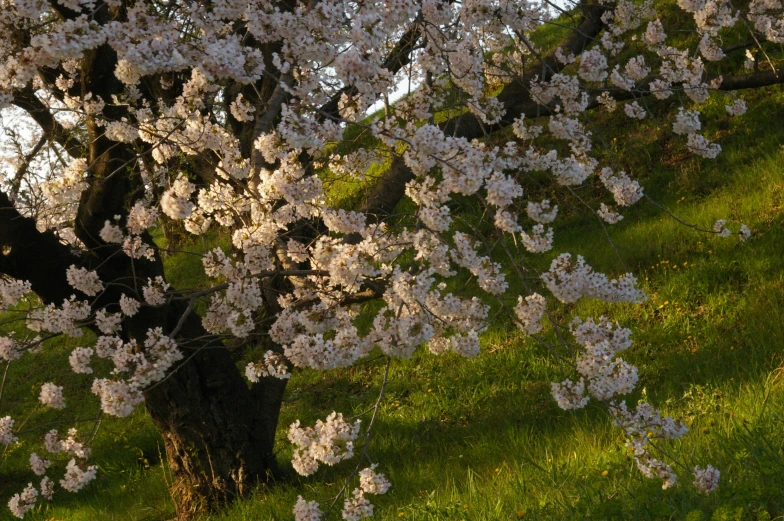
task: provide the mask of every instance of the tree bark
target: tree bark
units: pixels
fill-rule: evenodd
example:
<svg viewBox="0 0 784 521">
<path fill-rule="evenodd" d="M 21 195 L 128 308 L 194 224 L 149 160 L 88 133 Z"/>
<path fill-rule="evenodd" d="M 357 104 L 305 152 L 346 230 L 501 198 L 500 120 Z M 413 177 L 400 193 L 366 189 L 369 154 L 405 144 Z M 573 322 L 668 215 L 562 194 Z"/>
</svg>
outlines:
<svg viewBox="0 0 784 521">
<path fill-rule="evenodd" d="M 221 345 L 204 345 L 191 359 L 180 366 L 163 381 L 145 394 L 147 410 L 163 438 L 170 469 L 174 477 L 171 493 L 176 503 L 178 519 L 185 520 L 245 494 L 258 484 L 267 482 L 279 474 L 273 450 L 280 400 L 274 403 L 270 412 L 268 403 L 263 400 L 264 389 L 278 385 L 272 382 L 259 382 L 252 393 L 245 383 L 229 353 Z M 201 330 L 196 317 L 183 329 L 192 333 Z"/>
</svg>

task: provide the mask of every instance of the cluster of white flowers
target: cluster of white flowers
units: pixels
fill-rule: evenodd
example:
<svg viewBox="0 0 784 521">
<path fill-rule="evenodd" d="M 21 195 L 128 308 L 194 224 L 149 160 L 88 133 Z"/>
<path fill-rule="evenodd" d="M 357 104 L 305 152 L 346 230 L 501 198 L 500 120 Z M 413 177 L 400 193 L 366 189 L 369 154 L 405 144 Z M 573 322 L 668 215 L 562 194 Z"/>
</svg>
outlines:
<svg viewBox="0 0 784 521">
<path fill-rule="evenodd" d="M 13 338 L 9 337 L 0 337 L 0 360 L 9 361 L 9 362 L 18 359 L 21 355 L 18 344 Z"/>
<path fill-rule="evenodd" d="M 105 242 L 110 243 L 115 243 L 120 244 L 124 242 L 124 237 L 121 228 L 107 220 L 104 226 L 99 233 L 100 238 Z"/>
<path fill-rule="evenodd" d="M 104 335 L 111 335 L 117 333 L 121 328 L 122 314 L 118 313 L 107 313 L 104 309 L 98 310 L 95 315 L 96 325 Z M 126 309 L 130 311 L 128 302 L 125 302 Z M 121 310 L 122 308 L 122 300 L 121 302 Z"/>
<path fill-rule="evenodd" d="M 145 301 L 148 305 L 156 307 L 166 303 L 165 292 L 171 287 L 161 276 L 157 276 L 154 280 L 149 278 L 148 277 L 148 282 L 142 289 L 143 294 Z"/>
<path fill-rule="evenodd" d="M 454 232 L 455 249 L 450 252 L 455 263 L 471 272 L 477 278 L 477 282 L 481 288 L 489 293 L 496 295 L 504 293 L 508 287 L 505 276 L 499 264 L 491 261 L 489 257 L 480 256 L 475 252 L 480 243 L 472 243 L 470 237 L 460 232 Z M 535 237 L 529 237 L 531 247 L 546 243 L 548 236 L 540 237 L 539 235 L 543 229 L 542 225 L 539 234 L 534 231 Z M 549 231 L 549 240 L 552 240 L 552 231 Z"/>
<path fill-rule="evenodd" d="M 545 298 L 537 293 L 534 293 L 524 298 L 522 296 L 518 297 L 518 304 L 513 308 L 518 319 L 518 327 L 529 335 L 533 335 L 539 333 L 542 328 L 541 321 L 544 315 L 546 308 L 546 303 Z"/>
<path fill-rule="evenodd" d="M 60 308 L 51 303 L 43 308 L 36 309 L 28 313 L 26 325 L 29 330 L 36 331 L 46 331 L 52 333 L 63 333 L 70 337 L 76 338 L 84 335 L 81 326 L 82 322 L 87 319 L 90 313 L 90 306 L 88 301 L 77 301 L 74 295 L 69 300 L 65 300 Z"/>
<path fill-rule="evenodd" d="M 617 213 L 612 211 L 605 203 L 601 203 L 600 208 L 597 213 L 603 220 L 609 224 L 615 224 L 622 220 L 623 216 Z"/>
<path fill-rule="evenodd" d="M 627 445 L 634 453 L 636 463 L 641 472 L 648 478 L 658 477 L 663 480 L 662 488 L 666 489 L 671 487 L 677 482 L 677 476 L 669 465 L 660 460 L 653 457 L 646 445 L 656 440 L 673 440 L 682 437 L 689 430 L 686 426 L 668 416 L 664 417 L 648 403 L 638 403 L 636 411 L 630 411 L 627 407 L 625 402 L 611 404 L 610 411 L 614 418 L 614 424 L 624 430 Z"/>
<path fill-rule="evenodd" d="M 22 519 L 28 511 L 34 508 L 38 497 L 38 491 L 30 482 L 27 487 L 23 490 L 21 494 L 18 493 L 11 497 L 8 504 L 10 510 L 15 517 Z"/>
<path fill-rule="evenodd" d="M 65 404 L 62 392 L 64 387 L 58 386 L 50 382 L 42 385 L 39 397 L 39 400 L 43 405 L 57 409 L 61 409 L 65 408 Z"/>
<path fill-rule="evenodd" d="M 86 465 L 80 466 L 75 459 L 72 458 L 67 465 L 66 469 L 66 473 L 63 479 L 59 483 L 64 489 L 70 492 L 77 492 L 95 478 L 97 474 L 97 466 L 93 465 L 88 466 Z"/>
<path fill-rule="evenodd" d="M 255 108 L 245 100 L 242 94 L 239 94 L 235 100 L 230 104 L 230 111 L 234 117 L 236 119 L 241 122 L 251 121 L 253 118 L 252 114 L 255 112 Z"/>
<path fill-rule="evenodd" d="M 715 159 L 721 151 L 721 146 L 716 143 L 712 143 L 703 136 L 698 134 L 689 134 L 687 141 L 687 147 L 696 154 L 709 159 Z"/>
<path fill-rule="evenodd" d="M 123 314 L 129 317 L 131 317 L 137 314 L 139 310 L 141 303 L 137 300 L 124 294 L 120 297 L 119 304 L 120 308 Z"/>
<path fill-rule="evenodd" d="M 628 117 L 640 120 L 645 119 L 647 113 L 645 109 L 636 101 L 632 102 L 624 105 L 624 112 Z"/>
<path fill-rule="evenodd" d="M 48 459 L 40 458 L 36 453 L 30 453 L 30 466 L 33 471 L 36 475 L 41 476 L 45 474 L 47 470 L 51 463 Z"/>
<path fill-rule="evenodd" d="M 699 119 L 700 111 L 686 111 L 681 107 L 673 124 L 673 132 L 679 135 L 689 135 L 698 132 L 701 128 L 701 123 Z"/>
<path fill-rule="evenodd" d="M 622 171 L 615 174 L 611 168 L 607 167 L 601 170 L 600 179 L 604 185 L 612 194 L 617 204 L 624 206 L 629 206 L 637 202 L 643 195 L 643 190 L 637 181 L 632 180 Z"/>
<path fill-rule="evenodd" d="M 316 501 L 312 501 L 308 502 L 301 497 L 303 496 L 299 496 L 293 510 L 294 517 L 295 521 L 322 521 L 323 512 L 320 510 L 319 505 Z"/>
<path fill-rule="evenodd" d="M 359 434 L 360 420 L 356 421 L 352 424 L 344 420 L 342 413 L 334 412 L 327 417 L 326 422 L 317 421 L 314 428 L 309 427 L 301 428 L 299 420 L 291 425 L 288 434 L 288 439 L 297 446 L 292 461 L 294 468 L 300 475 L 307 476 L 313 474 L 318 468 L 319 463 L 333 465 L 341 461 L 352 457 L 354 453 L 354 442 Z"/>
<path fill-rule="evenodd" d="M 376 464 L 372 464 L 371 467 L 363 469 L 359 473 L 360 483 L 360 487 L 364 493 L 381 495 L 379 494 L 385 494 L 391 486 L 391 484 L 383 474 L 377 473 L 375 472 Z"/>
<path fill-rule="evenodd" d="M 288 370 L 284 357 L 279 354 L 272 351 L 267 351 L 264 355 L 263 360 L 255 363 L 249 363 L 246 368 L 245 374 L 249 381 L 253 383 L 258 382 L 260 378 L 271 377 L 282 379 L 288 379 L 291 375 Z"/>
<path fill-rule="evenodd" d="M 22 297 L 31 291 L 31 285 L 29 281 L 21 281 L 13 279 L 2 278 L 0 281 L 0 305 L 5 308 L 8 308 L 17 304 Z"/>
<path fill-rule="evenodd" d="M 196 187 L 191 183 L 182 175 L 176 179 L 171 188 L 165 191 L 161 198 L 161 208 L 164 213 L 171 218 L 177 220 L 183 220 L 190 216 L 196 206 L 189 200 Z"/>
<path fill-rule="evenodd" d="M 746 113 L 747 107 L 745 101 L 741 99 L 737 99 L 730 105 L 725 105 L 725 108 L 728 114 L 732 116 L 740 116 Z"/>
<path fill-rule="evenodd" d="M 526 250 L 532 253 L 540 253 L 548 251 L 552 248 L 553 237 L 554 233 L 552 228 L 548 228 L 547 232 L 545 232 L 544 225 L 538 224 L 532 227 L 530 235 L 523 231 L 521 233 L 521 239 Z"/>
<path fill-rule="evenodd" d="M 552 261 L 549 271 L 540 275 L 547 287 L 559 301 L 566 303 L 574 303 L 582 297 L 594 298 L 608 302 L 632 302 L 639 303 L 646 299 L 644 293 L 636 287 L 636 279 L 630 272 L 615 279 L 609 279 L 606 275 L 595 272 L 586 263 L 582 256 L 578 255 L 576 263 L 571 261 L 571 255 L 567 253 L 560 255 Z"/>
<path fill-rule="evenodd" d="M 68 167 L 63 170 L 62 174 L 44 185 L 44 192 L 49 200 L 65 205 L 76 202 L 88 185 L 84 180 L 87 169 L 87 162 L 83 159 L 75 159 Z"/>
<path fill-rule="evenodd" d="M 58 431 L 54 429 L 49 431 L 44 438 L 45 446 L 48 452 L 53 454 L 64 453 L 74 456 L 81 459 L 87 459 L 91 451 L 84 443 L 79 440 L 78 432 L 74 427 L 68 430 L 68 438 L 60 439 Z"/>
<path fill-rule="evenodd" d="M 103 289 L 103 285 L 95 271 L 90 271 L 84 268 L 78 268 L 72 264 L 66 272 L 67 282 L 73 287 L 88 296 L 95 296 Z"/>
<path fill-rule="evenodd" d="M 344 506 L 341 513 L 342 517 L 345 521 L 358 521 L 373 516 L 374 508 L 373 504 L 368 501 L 364 496 L 364 491 L 358 488 L 353 491 L 351 496 L 344 501 Z"/>
<path fill-rule="evenodd" d="M 577 382 L 567 380 L 559 384 L 552 383 L 552 395 L 563 409 L 574 409 L 583 407 L 588 403 L 589 395 L 601 401 L 609 401 L 616 397 L 630 393 L 634 388 L 638 380 L 637 369 L 615 355 L 631 346 L 630 330 L 613 324 L 604 316 L 596 323 L 592 318 L 585 321 L 576 318 L 570 325 L 570 330 L 583 349 L 578 355 L 576 361 L 576 368 L 581 377 Z M 587 387 L 588 395 L 584 395 Z"/>
<path fill-rule="evenodd" d="M 92 392 L 100 397 L 102 410 L 108 414 L 119 417 L 125 417 L 131 414 L 134 408 L 143 401 L 143 396 L 139 390 L 135 389 L 125 382 L 121 381 L 114 381 L 106 379 L 97 379 L 93 381 Z"/>
<path fill-rule="evenodd" d="M 702 493 L 708 494 L 716 490 L 718 487 L 720 479 L 720 471 L 709 464 L 705 469 L 695 466 L 693 472 L 695 487 Z"/>
<path fill-rule="evenodd" d="M 69 356 L 69 362 L 74 373 L 89 374 L 93 373 L 93 369 L 89 365 L 91 358 L 95 351 L 91 348 L 79 347 L 74 349 Z"/>
<path fill-rule="evenodd" d="M 7 417 L 0 418 L 0 444 L 9 445 L 17 441 L 17 437 L 13 433 L 14 420 L 9 416 L 5 416 Z"/>
<path fill-rule="evenodd" d="M 551 206 L 550 200 L 544 200 L 539 203 L 528 201 L 527 206 L 527 214 L 529 218 L 541 224 L 545 224 L 553 222 L 557 216 L 558 210 L 558 206 L 556 205 Z"/>
<path fill-rule="evenodd" d="M 580 59 L 579 76 L 587 81 L 600 82 L 607 78 L 608 74 L 607 72 L 608 64 L 606 59 L 599 50 L 594 49 L 583 52 Z"/>
</svg>

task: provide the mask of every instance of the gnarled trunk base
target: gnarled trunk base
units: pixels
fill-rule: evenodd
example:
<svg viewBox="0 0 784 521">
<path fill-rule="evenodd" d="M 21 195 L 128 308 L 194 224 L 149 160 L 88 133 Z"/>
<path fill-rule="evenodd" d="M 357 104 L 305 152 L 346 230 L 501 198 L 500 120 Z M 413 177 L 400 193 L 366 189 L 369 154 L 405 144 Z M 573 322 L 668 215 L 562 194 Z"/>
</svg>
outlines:
<svg viewBox="0 0 784 521">
<path fill-rule="evenodd" d="M 204 349 L 159 385 L 146 393 L 146 404 L 151 417 L 164 438 L 167 457 L 174 480 L 171 492 L 177 508 L 177 519 L 186 520 L 246 494 L 259 483 L 265 483 L 277 475 L 278 471 L 273 451 L 274 435 L 280 404 L 280 399 L 269 400 L 272 396 L 281 397 L 285 382 L 270 382 L 265 393 L 260 393 L 256 388 L 252 394 L 238 371 L 229 353 L 222 349 Z M 268 400 L 260 400 L 260 394 L 266 394 Z"/>
</svg>

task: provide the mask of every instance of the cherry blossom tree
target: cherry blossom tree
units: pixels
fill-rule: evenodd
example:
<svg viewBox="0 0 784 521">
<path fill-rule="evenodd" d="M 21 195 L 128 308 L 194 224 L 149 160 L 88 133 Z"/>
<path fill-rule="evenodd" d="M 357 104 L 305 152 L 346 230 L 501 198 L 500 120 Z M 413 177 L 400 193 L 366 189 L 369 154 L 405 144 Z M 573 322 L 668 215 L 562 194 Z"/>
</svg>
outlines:
<svg viewBox="0 0 784 521">
<path fill-rule="evenodd" d="M 273 448 L 283 393 L 292 370 L 344 368 L 376 351 L 390 364 L 423 346 L 435 355 L 450 351 L 469 357 L 479 353 L 479 335 L 492 319 L 491 304 L 573 369 L 573 378 L 552 385 L 553 397 L 565 410 L 583 407 L 592 399 L 604 404 L 634 453 L 640 472 L 671 487 L 678 477 L 657 448 L 662 441 L 682 436 L 687 428 L 645 403 L 629 405 L 622 399 L 636 386 L 638 369 L 617 356 L 631 345 L 631 332 L 608 317 L 576 317 L 568 325 L 555 322 L 547 307 L 589 298 L 612 302 L 643 302 L 633 274 L 606 275 L 592 270 L 588 259 L 564 253 L 555 257 L 549 270 L 537 274 L 529 259 L 552 250 L 558 207 L 552 201 L 527 198 L 529 173 L 536 172 L 565 194 L 594 179 L 608 195 L 592 212 L 609 226 L 624 218 L 618 211 L 647 197 L 642 186 L 603 153 L 608 132 L 593 125 L 596 112 L 621 109 L 631 121 L 657 116 L 691 153 L 713 159 L 722 149 L 703 134 L 700 107 L 711 96 L 722 98 L 728 117 L 742 116 L 747 106 L 736 92 L 784 82 L 775 47 L 784 42 L 781 0 L 679 0 L 659 14 L 650 2 L 609 1 L 407 0 L 351 1 L 335 0 L 0 0 L 0 100 L 4 178 L 0 195 L 0 296 L 16 333 L 0 337 L 0 356 L 7 364 L 34 354 L 55 336 L 82 337 L 88 329 L 98 338 L 70 352 L 70 368 L 91 382 L 92 395 L 77 396 L 53 380 L 40 389 L 40 404 L 65 409 L 74 400 L 94 400 L 104 414 L 124 418 L 143 403 L 164 439 L 180 518 L 240 495 L 279 472 Z M 302 475 L 356 456 L 361 460 L 346 481 L 343 519 L 360 519 L 373 514 L 369 495 L 385 492 L 391 484 L 366 460 L 378 404 L 364 423 L 330 410 L 314 427 L 293 424 L 287 433 L 295 448 L 294 469 Z M 80 426 L 62 434 L 50 429 L 30 458 L 31 484 L 9 499 L 9 508 L 18 517 L 61 489 L 74 493 L 95 477 L 87 434 Z M 218 248 L 202 254 L 208 288 L 173 287 L 165 276 L 162 251 L 151 238 L 154 229 L 231 236 L 232 252 Z M 362 204 L 341 207 L 332 201 L 326 179 L 362 180 L 369 189 Z M 257 362 L 238 368 L 227 347 L 264 346 L 265 354 Z M 719 486 L 719 469 L 695 467 L 693 485 L 706 494 Z M 293 506 L 296 520 L 319 519 L 328 511 L 306 497 Z M 465 199 L 480 210 L 487 224 L 462 220 L 454 203 Z M 749 238 L 749 228 L 719 220 L 709 233 Z M 18 440 L 17 418 L 0 418 L 0 443 Z M 356 327 L 362 303 L 376 301 L 369 331 Z M 565 35 L 557 46 L 539 42 L 548 25 Z M 96 358 L 111 360 L 112 370 L 102 373 L 90 366 Z M 400 85 L 410 85 L 406 96 L 392 104 L 390 96 Z M 558 341 L 547 343 L 542 329 L 550 327 Z M 414 210 L 395 211 L 404 197 Z M 381 167 L 381 176 L 368 176 L 371 164 Z M 62 453 L 63 464 L 47 459 Z"/>
</svg>

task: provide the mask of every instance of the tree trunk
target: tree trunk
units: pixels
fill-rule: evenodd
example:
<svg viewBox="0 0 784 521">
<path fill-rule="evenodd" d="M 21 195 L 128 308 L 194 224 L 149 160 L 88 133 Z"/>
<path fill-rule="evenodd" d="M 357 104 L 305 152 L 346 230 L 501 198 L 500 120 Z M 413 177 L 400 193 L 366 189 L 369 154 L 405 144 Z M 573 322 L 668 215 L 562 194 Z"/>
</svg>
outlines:
<svg viewBox="0 0 784 521">
<path fill-rule="evenodd" d="M 284 384 L 272 384 L 268 393 L 252 393 L 238 371 L 229 353 L 224 348 L 202 350 L 181 366 L 162 383 L 146 393 L 146 407 L 163 437 L 170 468 L 174 478 L 171 492 L 176 504 L 178 520 L 191 519 L 196 513 L 207 511 L 236 497 L 244 495 L 255 485 L 267 482 L 278 473 L 273 450 L 280 400 L 271 412 L 255 394 L 282 395 Z"/>
</svg>

